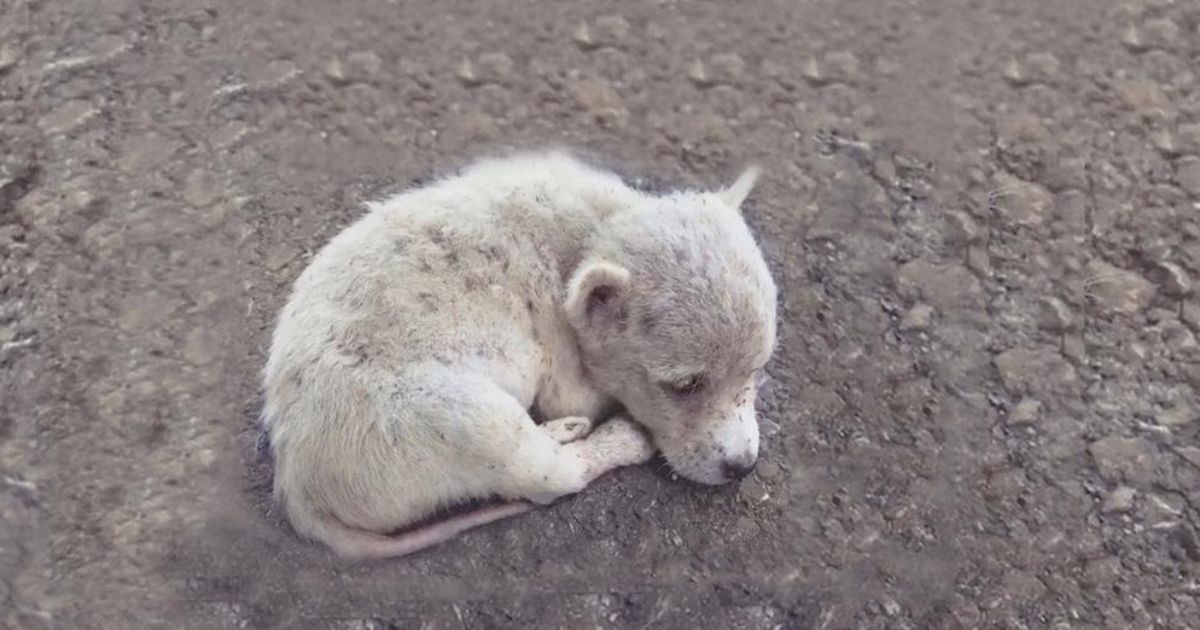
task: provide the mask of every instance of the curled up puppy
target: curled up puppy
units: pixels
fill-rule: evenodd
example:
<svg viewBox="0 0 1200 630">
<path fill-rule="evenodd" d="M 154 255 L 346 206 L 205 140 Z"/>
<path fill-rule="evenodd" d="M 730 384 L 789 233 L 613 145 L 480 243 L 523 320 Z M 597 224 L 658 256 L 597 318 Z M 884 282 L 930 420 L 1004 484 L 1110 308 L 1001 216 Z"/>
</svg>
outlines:
<svg viewBox="0 0 1200 630">
<path fill-rule="evenodd" d="M 297 532 L 352 558 L 399 556 L 437 543 L 469 528 L 522 512 L 573 493 L 613 468 L 646 462 L 657 448 L 676 472 L 699 483 L 720 484 L 747 475 L 758 457 L 759 435 L 754 405 L 759 377 L 775 346 L 776 287 L 739 209 L 757 178 L 752 168 L 725 190 L 648 195 L 564 153 L 549 152 L 480 161 L 454 177 L 371 204 L 369 213 L 325 245 L 297 281 L 275 329 L 265 376 L 266 404 L 263 419 L 275 461 L 274 492 Z M 490 497 L 504 502 L 390 535 L 455 504 Z M 614 407 L 628 412 L 600 423 Z"/>
</svg>

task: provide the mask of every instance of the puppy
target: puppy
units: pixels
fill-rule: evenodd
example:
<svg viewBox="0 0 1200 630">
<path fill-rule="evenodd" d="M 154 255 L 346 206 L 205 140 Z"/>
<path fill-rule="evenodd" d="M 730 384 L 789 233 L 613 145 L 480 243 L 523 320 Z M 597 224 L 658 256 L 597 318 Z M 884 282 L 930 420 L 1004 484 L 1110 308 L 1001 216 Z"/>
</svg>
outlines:
<svg viewBox="0 0 1200 630">
<path fill-rule="evenodd" d="M 775 346 L 776 287 L 739 209 L 758 176 L 751 168 L 726 190 L 647 195 L 563 152 L 548 152 L 481 161 L 454 177 L 368 205 L 369 213 L 325 245 L 300 277 L 278 320 L 265 373 L 264 424 L 275 461 L 274 491 L 296 531 L 350 558 L 398 556 L 444 541 L 462 530 L 518 513 L 574 493 L 613 468 L 646 462 L 658 448 L 675 472 L 698 482 L 715 485 L 745 476 L 756 462 L 760 438 L 754 409 L 757 381 Z M 388 535 L 457 503 L 497 497 L 507 501 L 395 535 Z M 619 407 L 629 412 L 598 425 L 594 422 Z"/>
</svg>

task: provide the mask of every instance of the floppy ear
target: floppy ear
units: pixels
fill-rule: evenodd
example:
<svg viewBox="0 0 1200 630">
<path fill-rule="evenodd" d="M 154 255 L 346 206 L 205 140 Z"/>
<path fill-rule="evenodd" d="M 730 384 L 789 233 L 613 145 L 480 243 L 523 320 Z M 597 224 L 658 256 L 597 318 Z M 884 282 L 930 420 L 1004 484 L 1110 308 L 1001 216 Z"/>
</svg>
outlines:
<svg viewBox="0 0 1200 630">
<path fill-rule="evenodd" d="M 747 167 L 734 183 L 726 189 L 718 193 L 722 200 L 734 208 L 739 208 L 748 196 L 762 171 L 758 166 Z"/>
<path fill-rule="evenodd" d="M 567 288 L 566 310 L 569 320 L 578 329 L 588 326 L 602 326 L 617 323 L 625 318 L 630 276 L 628 270 L 617 265 L 601 261 L 589 261 L 582 264 L 572 277 Z"/>
</svg>

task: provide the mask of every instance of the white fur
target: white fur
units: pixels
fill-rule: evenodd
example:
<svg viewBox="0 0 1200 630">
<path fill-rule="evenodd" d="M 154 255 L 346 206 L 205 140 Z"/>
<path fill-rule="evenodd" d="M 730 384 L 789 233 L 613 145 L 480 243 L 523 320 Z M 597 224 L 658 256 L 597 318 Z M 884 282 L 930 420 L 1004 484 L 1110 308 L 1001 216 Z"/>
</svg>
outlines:
<svg viewBox="0 0 1200 630">
<path fill-rule="evenodd" d="M 646 195 L 564 153 L 542 153 L 479 162 L 452 178 L 369 205 L 370 213 L 330 241 L 298 280 L 277 325 L 265 374 L 265 420 L 275 461 L 275 491 L 296 530 L 352 557 L 398 555 L 438 542 L 457 531 L 524 510 L 519 503 L 460 518 L 438 531 L 395 537 L 385 535 L 458 502 L 489 497 L 544 503 L 578 491 L 607 470 L 648 460 L 656 444 L 679 473 L 705 483 L 726 482 L 721 464 L 730 459 L 751 466 L 759 449 L 752 373 L 766 362 L 774 346 L 775 286 L 737 209 L 757 177 L 751 170 L 722 192 Z M 704 386 L 689 394 L 668 393 L 667 384 L 702 373 Z M 594 419 L 621 403 L 653 438 L 623 416 L 592 428 Z M 553 421 L 538 426 L 529 415 L 532 408 Z"/>
</svg>

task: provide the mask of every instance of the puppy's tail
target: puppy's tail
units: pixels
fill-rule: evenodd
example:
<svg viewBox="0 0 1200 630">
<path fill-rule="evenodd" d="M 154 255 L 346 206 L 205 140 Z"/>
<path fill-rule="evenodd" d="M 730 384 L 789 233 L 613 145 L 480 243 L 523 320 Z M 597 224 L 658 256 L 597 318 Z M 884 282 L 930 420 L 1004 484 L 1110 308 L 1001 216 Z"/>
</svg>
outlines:
<svg viewBox="0 0 1200 630">
<path fill-rule="evenodd" d="M 394 535 L 384 535 L 352 528 L 329 517 L 318 517 L 310 521 L 310 536 L 328 545 L 340 556 L 347 559 L 374 559 L 403 556 L 446 541 L 467 530 L 532 510 L 535 505 L 525 502 L 511 502 L 480 507 Z"/>
</svg>

